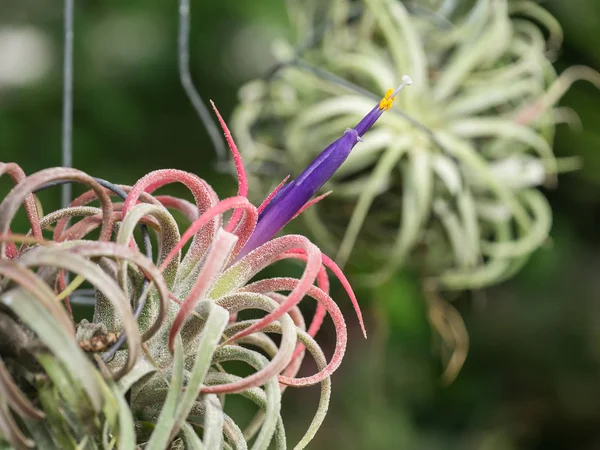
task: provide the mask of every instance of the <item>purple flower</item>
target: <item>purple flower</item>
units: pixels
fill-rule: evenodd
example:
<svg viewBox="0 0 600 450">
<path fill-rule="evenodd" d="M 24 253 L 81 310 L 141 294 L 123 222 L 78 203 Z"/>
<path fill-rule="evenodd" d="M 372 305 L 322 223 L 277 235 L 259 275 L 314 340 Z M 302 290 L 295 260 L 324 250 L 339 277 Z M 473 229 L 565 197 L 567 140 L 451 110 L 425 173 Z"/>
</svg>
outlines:
<svg viewBox="0 0 600 450">
<path fill-rule="evenodd" d="M 342 136 L 331 144 L 293 181 L 281 188 L 261 213 L 254 231 L 247 243 L 237 256 L 238 260 L 268 241 L 294 217 L 297 213 L 329 179 L 338 169 L 346 159 L 357 142 L 362 141 L 361 137 L 371 128 L 383 113 L 390 108 L 398 93 L 403 87 L 412 83 L 411 78 L 405 75 L 402 83 L 395 91 L 389 90 L 381 101 L 353 128 L 347 129 Z"/>
</svg>

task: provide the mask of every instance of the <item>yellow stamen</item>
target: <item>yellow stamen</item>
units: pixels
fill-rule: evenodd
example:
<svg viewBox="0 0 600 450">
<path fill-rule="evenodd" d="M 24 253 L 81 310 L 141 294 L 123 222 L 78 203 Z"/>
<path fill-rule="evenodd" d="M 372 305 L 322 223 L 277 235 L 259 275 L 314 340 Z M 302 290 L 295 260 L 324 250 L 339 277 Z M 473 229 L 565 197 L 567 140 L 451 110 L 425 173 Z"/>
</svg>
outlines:
<svg viewBox="0 0 600 450">
<path fill-rule="evenodd" d="M 404 86 L 412 84 L 412 81 L 410 77 L 405 74 L 402 79 L 402 84 L 395 90 L 389 89 L 386 93 L 384 97 L 379 104 L 379 109 L 388 111 L 392 106 L 392 105 L 396 98 L 396 96 Z"/>
<path fill-rule="evenodd" d="M 379 109 L 384 110 L 389 110 L 392 106 L 393 102 L 395 101 L 396 97 L 390 98 L 385 97 L 380 101 L 379 105 Z"/>
</svg>

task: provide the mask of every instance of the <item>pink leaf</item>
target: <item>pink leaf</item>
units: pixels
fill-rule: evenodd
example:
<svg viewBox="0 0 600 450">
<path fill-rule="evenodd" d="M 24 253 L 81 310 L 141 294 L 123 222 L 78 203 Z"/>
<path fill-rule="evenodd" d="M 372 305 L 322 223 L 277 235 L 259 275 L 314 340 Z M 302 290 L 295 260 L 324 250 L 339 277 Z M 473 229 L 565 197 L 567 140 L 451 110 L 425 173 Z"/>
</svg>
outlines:
<svg viewBox="0 0 600 450">
<path fill-rule="evenodd" d="M 98 214 L 93 216 L 88 216 L 75 223 L 66 230 L 59 236 L 53 239 L 57 242 L 84 239 L 83 238 L 87 235 L 100 226 L 102 222 L 102 214 Z M 146 216 L 140 222 L 155 229 L 160 229 L 160 225 L 157 219 L 150 216 Z M 112 217 L 113 222 L 118 222 L 122 220 L 122 212 L 118 211 L 114 211 Z"/>
<path fill-rule="evenodd" d="M 297 387 L 313 385 L 320 382 L 325 378 L 331 375 L 339 366 L 345 352 L 347 341 L 347 332 L 342 313 L 337 305 L 330 296 L 315 286 L 310 286 L 307 291 L 306 294 L 319 302 L 326 310 L 333 320 L 336 332 L 336 343 L 334 353 L 330 362 L 324 369 L 316 374 L 309 377 L 299 378 L 289 378 L 285 376 L 279 376 L 279 381 L 284 384 Z M 244 287 L 244 291 L 260 293 L 264 293 L 295 289 L 300 285 L 301 281 L 293 278 L 272 278 L 253 283 Z"/>
<path fill-rule="evenodd" d="M 303 274 L 296 287 L 276 310 L 268 314 L 253 325 L 231 337 L 227 342 L 227 344 L 260 330 L 270 323 L 278 319 L 299 303 L 315 280 L 321 266 L 321 251 L 305 237 L 298 235 L 286 235 L 268 242 L 257 248 L 231 267 L 223 274 L 223 278 L 227 278 L 228 273 L 236 274 L 236 284 L 240 287 L 244 284 L 254 275 L 273 262 L 279 259 L 280 256 L 300 244 L 307 256 L 307 264 Z"/>
<path fill-rule="evenodd" d="M 37 238 L 42 239 L 42 231 L 40 226 L 40 222 L 33 194 L 30 194 L 25 198 L 24 205 L 33 235 Z M 21 181 L 26 178 L 26 175 L 19 165 L 12 163 L 4 163 L 0 162 L 0 178 L 4 173 L 8 173 L 9 177 L 17 184 Z M 19 255 L 16 244 L 11 242 L 2 242 L 0 245 L 0 257 L 2 257 L 3 250 L 5 247 L 6 256 L 11 259 Z M 7 233 L 10 233 L 10 227 L 7 228 Z"/>
<path fill-rule="evenodd" d="M 6 245 L 6 255 L 8 259 L 16 258 L 15 257 L 19 255 L 17 254 L 19 253 L 15 244 L 15 243 L 11 242 L 7 242 Z M 9 226 L 7 233 L 8 235 L 12 234 L 12 233 Z"/>
<path fill-rule="evenodd" d="M 225 138 L 230 149 L 234 160 L 238 177 L 238 192 L 237 196 L 247 197 L 248 191 L 248 183 L 242 159 L 240 154 L 228 128 L 226 124 L 212 100 L 210 102 L 214 111 L 223 130 Z M 236 210 L 225 227 L 225 230 L 231 232 L 237 224 L 240 219 L 242 212 L 241 210 Z"/>
<path fill-rule="evenodd" d="M 259 367 L 254 367 L 258 370 L 250 375 L 235 381 L 223 384 L 207 386 L 202 389 L 201 393 L 231 393 L 240 392 L 250 388 L 263 385 L 269 380 L 277 376 L 289 365 L 293 350 L 292 345 L 296 338 L 296 333 L 295 328 L 291 322 L 291 327 L 286 330 L 282 327 L 282 341 L 277 351 L 266 365 Z M 262 297 L 264 295 L 248 292 L 239 292 L 221 297 L 215 300 L 218 305 L 225 308 L 231 313 L 236 313 L 245 308 L 245 300 L 250 296 Z"/>
<path fill-rule="evenodd" d="M 97 193 L 93 190 L 89 190 L 72 200 L 69 206 L 71 207 L 80 206 L 84 206 L 92 202 L 98 198 Z M 67 225 L 68 218 L 63 218 L 56 222 L 54 229 L 53 236 L 53 240 L 58 240 L 63 233 Z M 114 195 L 111 191 L 105 188 L 103 188 L 107 195 Z M 114 203 L 113 206 L 114 209 Z"/>
<path fill-rule="evenodd" d="M 110 240 L 113 225 L 111 221 L 113 206 L 110 196 L 106 194 L 105 189 L 93 178 L 85 173 L 73 168 L 67 168 L 57 167 L 39 171 L 25 178 L 16 185 L 8 194 L 0 204 L 0 233 L 6 232 L 13 216 L 21 202 L 26 202 L 27 198 L 31 198 L 31 192 L 44 185 L 59 180 L 74 181 L 88 185 L 94 190 L 102 205 L 103 219 L 99 240 L 106 241 Z M 4 254 L 4 244 L 0 242 L 0 255 Z M 0 171 L 5 167 L 0 166 Z"/>
<path fill-rule="evenodd" d="M 345 275 L 344 275 L 342 271 L 333 260 L 332 260 L 326 255 L 322 253 L 322 258 L 323 264 L 333 272 L 340 282 L 346 291 L 350 298 L 352 303 L 361 327 L 365 340 L 367 337 L 366 329 L 365 327 L 361 310 L 355 295 L 351 286 Z M 305 251 L 301 249 L 294 249 L 289 252 L 292 253 L 299 253 L 301 254 Z"/>
<path fill-rule="evenodd" d="M 245 244 L 247 243 L 255 229 L 258 217 L 258 213 L 256 208 L 250 209 L 250 213 L 246 213 L 242 218 L 236 225 L 233 231 L 232 230 L 233 234 L 237 235 L 240 239 L 232 256 L 235 258 L 242 249 Z"/>
<path fill-rule="evenodd" d="M 61 270 L 59 271 L 58 280 L 58 287 L 60 292 L 64 291 L 66 288 L 65 270 Z M 72 321 L 73 319 L 74 322 L 74 318 L 70 302 L 69 296 L 65 296 L 64 301 L 65 307 Z"/>
<path fill-rule="evenodd" d="M 137 202 L 141 194 L 145 192 L 150 193 L 165 185 L 178 182 L 183 184 L 192 192 L 198 208 L 198 214 L 200 215 L 205 212 L 216 204 L 219 199 L 213 189 L 203 180 L 196 175 L 188 172 L 174 169 L 165 169 L 151 172 L 137 181 L 130 191 L 124 203 L 123 212 L 124 218 L 127 213 Z M 215 220 L 212 224 L 211 229 L 204 230 L 204 232 L 195 236 L 190 247 L 188 254 L 191 258 L 198 257 L 204 254 L 212 242 L 217 229 L 220 225 L 219 221 Z"/>
<path fill-rule="evenodd" d="M 161 270 L 166 267 L 189 240 L 193 236 L 197 233 L 208 223 L 214 218 L 233 208 L 243 208 L 246 212 L 243 218 L 251 224 L 255 224 L 257 215 L 255 207 L 244 197 L 230 197 L 219 202 L 196 219 L 184 233 L 179 242 L 171 251 L 167 256 L 161 265 Z M 237 235 L 239 239 L 233 252 L 232 257 L 241 249 L 249 237 L 248 230 L 249 226 L 245 228 L 245 234 L 242 236 Z"/>
<path fill-rule="evenodd" d="M 283 180 L 263 201 L 258 208 L 258 213 L 260 214 L 267 207 L 269 203 L 285 184 L 289 178 L 290 176 L 291 175 L 287 175 Z"/>
<path fill-rule="evenodd" d="M 41 239 L 43 237 L 34 196 L 33 194 L 30 194 L 25 198 L 24 205 L 28 219 L 30 223 L 31 229 L 34 237 Z M 26 178 L 26 175 L 20 166 L 14 163 L 0 163 L 0 176 L 4 173 L 8 173 L 9 177 L 17 184 Z"/>
<path fill-rule="evenodd" d="M 169 294 L 169 299 L 173 301 L 179 305 L 183 305 L 183 302 L 177 298 L 174 294 L 170 293 Z"/>
<path fill-rule="evenodd" d="M 238 238 L 234 235 L 220 228 L 217 232 L 215 240 L 208 253 L 206 260 L 198 277 L 186 299 L 183 302 L 174 320 L 171 328 L 169 332 L 168 345 L 169 350 L 174 354 L 174 340 L 189 315 L 195 307 L 207 294 L 217 277 L 222 271 L 230 256 L 232 250 Z"/>
<path fill-rule="evenodd" d="M 329 195 L 333 191 L 329 191 L 325 193 L 313 199 L 312 199 L 303 205 L 301 209 L 294 215 L 290 221 L 294 219 L 311 206 L 317 203 Z"/>
<path fill-rule="evenodd" d="M 197 207 L 188 201 L 180 198 L 167 195 L 163 195 L 155 197 L 163 206 L 174 209 L 180 212 L 192 223 L 198 216 L 198 211 Z"/>
<path fill-rule="evenodd" d="M 309 335 L 314 338 L 322 325 L 326 312 L 325 307 L 320 303 L 318 303 L 315 313 L 308 330 Z M 320 289 L 326 293 L 329 293 L 329 279 L 324 265 L 322 265 L 317 276 L 317 283 Z M 292 257 L 303 261 L 307 261 L 307 256 L 303 253 L 299 253 L 289 252 L 281 256 L 281 259 Z M 293 360 L 301 354 L 304 348 L 304 345 L 300 343 L 295 350 L 292 359 Z"/>
</svg>

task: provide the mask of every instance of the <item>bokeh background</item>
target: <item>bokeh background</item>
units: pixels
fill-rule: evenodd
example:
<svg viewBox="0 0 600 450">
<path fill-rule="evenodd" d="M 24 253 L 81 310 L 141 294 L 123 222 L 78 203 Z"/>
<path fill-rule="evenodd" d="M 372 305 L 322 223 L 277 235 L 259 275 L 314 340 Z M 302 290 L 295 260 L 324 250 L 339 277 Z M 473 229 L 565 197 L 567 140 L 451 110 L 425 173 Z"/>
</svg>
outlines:
<svg viewBox="0 0 600 450">
<path fill-rule="evenodd" d="M 542 449 L 600 449 L 600 232 L 600 93 L 587 83 L 576 84 L 560 103 L 578 111 L 584 127 L 580 130 L 559 126 L 555 149 L 559 156 L 579 155 L 584 163 L 582 170 L 561 176 L 557 188 L 546 192 L 554 211 L 552 238 L 514 279 L 491 289 L 466 294 L 455 301 L 469 331 L 470 351 L 457 381 L 447 387 L 440 382 L 442 366 L 437 340 L 430 327 L 417 279 L 410 273 L 402 273 L 379 289 L 358 291 L 370 327 L 369 341 L 363 341 L 347 304 L 350 338 L 348 355 L 333 379 L 334 391 L 329 416 L 310 448 L 383 449 L 479 449 L 483 450 Z M 74 166 L 90 174 L 128 185 L 150 170 L 172 167 L 193 171 L 209 181 L 223 198 L 236 192 L 236 185 L 231 175 L 217 168 L 215 152 L 205 130 L 180 85 L 177 69 L 177 6 L 175 0 L 108 0 L 76 2 L 75 41 Z M 62 6 L 60 2 L 0 0 L 0 160 L 18 162 L 27 173 L 60 164 L 62 76 Z M 272 63 L 271 46 L 274 37 L 290 35 L 284 0 L 192 0 L 191 69 L 198 91 L 205 100 L 212 98 L 227 118 L 235 107 L 240 85 L 264 74 Z M 565 42 L 556 64 L 559 71 L 569 65 L 584 64 L 600 70 L 600 2 L 596 0 L 547 0 L 542 4 L 558 18 L 565 32 Z M 302 433 L 317 402 L 317 388 L 287 397 L 284 412 L 291 441 Z M 44 201 L 59 205 L 59 190 L 43 192 Z M 339 286 L 334 286 L 334 297 L 345 302 Z M 319 338 L 325 343 L 331 330 L 325 328 Z M 299 270 L 291 266 L 281 270 Z"/>
</svg>

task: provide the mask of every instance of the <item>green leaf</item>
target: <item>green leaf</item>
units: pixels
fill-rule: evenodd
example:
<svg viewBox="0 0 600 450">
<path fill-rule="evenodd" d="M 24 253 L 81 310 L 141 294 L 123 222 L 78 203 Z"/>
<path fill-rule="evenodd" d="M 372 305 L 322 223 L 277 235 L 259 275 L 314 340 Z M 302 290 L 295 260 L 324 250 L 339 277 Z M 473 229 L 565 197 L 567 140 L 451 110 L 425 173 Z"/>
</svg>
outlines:
<svg viewBox="0 0 600 450">
<path fill-rule="evenodd" d="M 48 423 L 51 434 L 55 441 L 58 447 L 64 450 L 75 449 L 77 445 L 75 437 L 69 432 L 67 423 L 65 419 L 61 401 L 57 392 L 51 382 L 47 381 L 43 381 L 38 384 L 38 397 L 46 414 L 46 422 Z"/>
<path fill-rule="evenodd" d="M 178 406 L 176 415 L 175 428 L 171 433 L 175 434 L 187 417 L 191 410 L 200 392 L 201 386 L 211 365 L 213 354 L 220 340 L 222 334 L 229 320 L 229 315 L 228 311 L 208 301 L 201 301 L 198 306 L 200 308 L 204 307 L 209 309 L 209 313 L 200 340 L 196 354 L 191 376 L 188 381 L 185 391 Z"/>
<path fill-rule="evenodd" d="M 119 409 L 119 431 L 118 450 L 136 450 L 136 437 L 133 419 L 129 405 L 115 383 L 111 382 L 110 381 L 111 389 L 117 401 Z"/>
<path fill-rule="evenodd" d="M 204 442 L 207 448 L 221 448 L 223 444 L 223 430 L 224 414 L 218 397 L 214 394 L 209 394 L 204 396 L 203 402 L 205 406 L 204 427 Z"/>
<path fill-rule="evenodd" d="M 202 442 L 196 433 L 193 427 L 187 422 L 183 422 L 182 426 L 182 430 L 186 445 L 186 448 L 190 450 L 204 450 L 205 448 Z"/>
<path fill-rule="evenodd" d="M 79 347 L 73 337 L 68 334 L 66 330 L 56 325 L 54 320 L 32 295 L 17 287 L 5 293 L 0 296 L 0 301 L 7 306 L 28 326 L 38 335 L 40 339 L 64 365 L 86 392 L 95 411 L 99 412 L 103 401 L 94 368 Z"/>
<path fill-rule="evenodd" d="M 146 447 L 146 450 L 160 450 L 165 449 L 169 441 L 176 417 L 176 409 L 181 396 L 181 392 L 183 384 L 183 374 L 184 354 L 183 347 L 180 335 L 178 334 L 175 341 L 175 347 L 174 364 L 171 382 L 164 404 L 161 411 L 155 428 Z"/>
<path fill-rule="evenodd" d="M 65 402 L 67 407 L 81 424 L 84 429 L 90 432 L 95 428 L 99 428 L 99 422 L 84 392 L 79 385 L 75 383 L 69 372 L 64 368 L 63 364 L 52 355 L 47 353 L 38 353 L 36 357 L 51 380 L 56 390 Z M 84 437 L 85 433 L 78 437 L 80 438 Z"/>
</svg>

